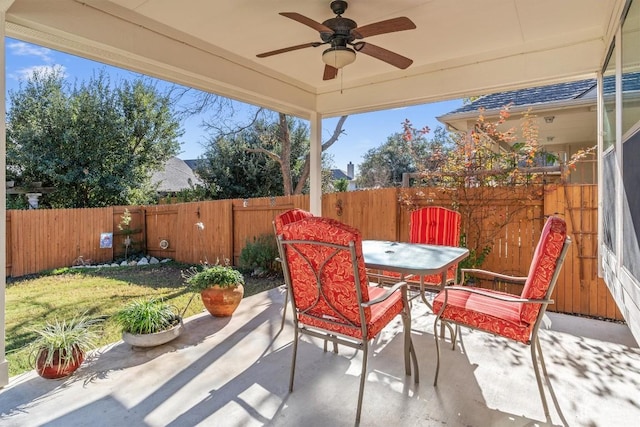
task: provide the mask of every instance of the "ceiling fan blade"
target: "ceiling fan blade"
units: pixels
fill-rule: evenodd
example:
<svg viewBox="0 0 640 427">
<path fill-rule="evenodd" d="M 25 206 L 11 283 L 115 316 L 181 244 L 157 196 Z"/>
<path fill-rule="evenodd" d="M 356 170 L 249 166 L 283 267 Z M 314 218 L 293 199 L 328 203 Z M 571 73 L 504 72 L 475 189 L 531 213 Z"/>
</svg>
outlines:
<svg viewBox="0 0 640 427">
<path fill-rule="evenodd" d="M 325 65 L 323 77 L 323 80 L 330 80 L 336 78 L 338 74 L 338 69 L 329 65 Z"/>
<path fill-rule="evenodd" d="M 415 29 L 416 25 L 407 17 L 399 17 L 383 21 L 381 21 L 356 28 L 351 30 L 351 34 L 357 39 L 388 33 L 401 31 Z"/>
<path fill-rule="evenodd" d="M 407 69 L 413 62 L 412 60 L 396 53 L 372 44 L 364 42 L 359 42 L 358 45 L 357 51 L 368 55 L 388 63 L 400 69 Z"/>
<path fill-rule="evenodd" d="M 301 49 L 309 47 L 316 47 L 323 43 L 315 42 L 307 43 L 288 47 L 272 51 L 262 53 L 255 55 L 259 58 L 263 58 L 283 53 L 287 52 Z"/>
<path fill-rule="evenodd" d="M 294 12 L 281 12 L 280 15 L 284 16 L 310 27 L 321 33 L 333 34 L 333 30 L 330 28 L 312 19 L 298 13 Z"/>
</svg>

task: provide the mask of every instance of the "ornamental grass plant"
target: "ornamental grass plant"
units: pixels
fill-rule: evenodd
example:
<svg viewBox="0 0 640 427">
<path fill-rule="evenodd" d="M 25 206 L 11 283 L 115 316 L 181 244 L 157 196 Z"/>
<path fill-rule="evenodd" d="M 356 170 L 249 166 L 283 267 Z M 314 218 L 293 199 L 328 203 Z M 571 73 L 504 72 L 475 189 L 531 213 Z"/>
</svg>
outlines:
<svg viewBox="0 0 640 427">
<path fill-rule="evenodd" d="M 159 298 L 152 297 L 150 298 L 133 300 L 126 304 L 121 310 L 114 314 L 113 319 L 115 323 L 121 327 L 122 331 L 132 334 L 150 334 L 160 332 L 179 324 L 181 318 L 176 308 L 163 300 Z"/>
</svg>

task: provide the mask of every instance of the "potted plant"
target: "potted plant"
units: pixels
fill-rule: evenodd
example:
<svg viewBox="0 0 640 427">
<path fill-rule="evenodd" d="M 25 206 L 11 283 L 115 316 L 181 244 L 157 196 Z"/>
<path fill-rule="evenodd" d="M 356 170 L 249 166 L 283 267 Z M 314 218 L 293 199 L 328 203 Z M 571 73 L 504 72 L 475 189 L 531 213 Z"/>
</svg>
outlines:
<svg viewBox="0 0 640 427">
<path fill-rule="evenodd" d="M 230 316 L 236 309 L 242 300 L 244 293 L 244 277 L 239 271 L 227 265 L 215 264 L 217 265 L 205 265 L 203 269 L 199 271 L 193 271 L 186 276 L 186 283 L 192 291 L 200 293 L 204 306 L 211 315 L 218 317 L 223 317 Z"/>
<path fill-rule="evenodd" d="M 59 321 L 47 322 L 43 328 L 34 331 L 39 335 L 37 339 L 31 344 L 33 360 L 35 360 L 34 366 L 38 374 L 44 378 L 51 379 L 63 378 L 74 372 L 84 360 L 87 352 L 97 346 L 98 332 L 98 325 L 103 320 L 90 318 L 85 315 L 80 315 L 68 321 Z"/>
<path fill-rule="evenodd" d="M 142 347 L 150 347 L 164 344 L 178 337 L 181 333 L 183 329 L 182 318 L 175 307 L 161 299 L 155 298 L 132 300 L 113 316 L 115 323 L 119 325 L 122 331 L 122 337 L 123 341 L 133 346 Z"/>
</svg>

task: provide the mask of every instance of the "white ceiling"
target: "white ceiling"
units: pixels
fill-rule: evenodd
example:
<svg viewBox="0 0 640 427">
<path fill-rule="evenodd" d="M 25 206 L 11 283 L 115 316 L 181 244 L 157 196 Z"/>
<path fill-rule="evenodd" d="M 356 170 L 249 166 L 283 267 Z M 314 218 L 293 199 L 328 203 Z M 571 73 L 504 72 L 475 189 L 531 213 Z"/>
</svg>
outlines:
<svg viewBox="0 0 640 427">
<path fill-rule="evenodd" d="M 7 35 L 24 40 L 287 113 L 305 117 L 316 112 L 326 117 L 437 101 L 562 81 L 593 77 L 604 61 L 613 26 L 621 14 L 624 0 L 352 0 L 343 16 L 355 20 L 360 26 L 404 15 L 416 23 L 417 29 L 369 37 L 366 41 L 413 59 L 413 64 L 404 71 L 361 53 L 335 80 L 323 81 L 321 54 L 326 46 L 298 50 L 262 59 L 255 57 L 258 53 L 319 40 L 318 32 L 277 12 L 297 12 L 319 22 L 334 16 L 329 7 L 330 0 L 54 0 L 4 0 L 11 4 L 6 13 Z"/>
</svg>

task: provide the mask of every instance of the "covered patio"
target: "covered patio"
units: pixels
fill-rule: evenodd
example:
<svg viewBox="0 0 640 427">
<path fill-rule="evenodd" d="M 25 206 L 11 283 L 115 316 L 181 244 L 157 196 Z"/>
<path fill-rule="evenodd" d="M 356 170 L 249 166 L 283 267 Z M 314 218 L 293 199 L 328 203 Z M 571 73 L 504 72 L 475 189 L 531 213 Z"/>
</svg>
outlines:
<svg viewBox="0 0 640 427">
<path fill-rule="evenodd" d="M 323 80 L 322 50 L 311 47 L 259 59 L 256 54 L 319 40 L 318 32 L 278 13 L 295 12 L 320 22 L 333 17 L 328 0 L 243 2 L 147 0 L 0 0 L 2 38 L 9 36 L 306 119 L 311 129 L 310 211 L 321 216 L 321 167 L 322 119 L 593 77 L 600 80 L 629 0 L 540 0 L 451 1 L 446 0 L 352 1 L 344 15 L 362 25 L 406 15 L 418 28 L 374 36 L 365 40 L 413 60 L 411 66 L 402 69 L 362 53 L 332 79 Z M 231 320 L 214 319 L 205 314 L 188 320 L 187 333 L 176 342 L 148 352 L 133 351 L 121 342 L 99 351 L 95 360 L 66 381 L 44 381 L 32 372 L 9 380 L 4 344 L 5 280 L 0 278 L 0 409 L 2 425 L 254 425 L 352 425 L 361 356 L 344 349 L 339 354 L 323 353 L 317 341 L 300 345 L 295 391 L 288 393 L 292 333 L 290 325 L 277 335 L 282 307 L 282 290 L 274 290 L 246 299 Z M 463 331 L 463 347 L 445 351 L 438 388 L 432 387 L 435 357 L 431 315 L 425 315 L 422 304 L 414 305 L 413 335 L 420 364 L 421 382 L 417 386 L 402 374 L 399 324 L 385 330 L 370 359 L 363 409 L 363 425 L 634 425 L 640 417 L 637 395 L 640 384 L 640 351 L 626 325 L 550 314 L 551 328 L 540 334 L 555 393 L 551 420 L 545 420 L 526 347 L 480 333 Z M 612 255 L 606 265 L 607 281 L 633 331 L 638 337 L 637 281 L 619 277 L 622 267 Z M 0 221 L 0 263 L 5 263 L 5 221 Z M 616 217 L 622 218 L 622 186 L 617 186 Z M 5 153 L 5 122 L 0 120 L 0 152 Z M 623 252 L 622 228 L 617 235 L 618 256 Z M 615 63 L 620 67 L 622 56 L 618 49 Z M 0 170 L 4 171 L 5 154 L 0 157 Z M 621 130 L 615 141 L 621 152 Z M 6 116 L 1 102 L 0 117 Z"/>
<path fill-rule="evenodd" d="M 133 425 L 161 426 L 206 425 L 245 426 L 353 426 L 362 353 L 341 347 L 339 354 L 322 352 L 322 343 L 304 338 L 300 345 L 294 392 L 288 393 L 293 333 L 290 316 L 284 330 L 279 334 L 284 289 L 278 288 L 245 299 L 231 319 L 215 319 L 206 312 L 186 320 L 186 333 L 172 343 L 147 351 L 136 350 L 121 342 L 97 351 L 94 358 L 67 380 L 43 380 L 33 371 L 14 378 L 0 393 L 0 424 L 7 426 L 42 425 L 70 427 L 90 424 L 96 426 Z M 383 331 L 374 345 L 369 362 L 361 425 L 462 426 L 564 425 L 577 426 L 612 426 L 635 425 L 640 417 L 637 395 L 640 382 L 640 351 L 626 325 L 548 312 L 550 327 L 540 333 L 554 392 L 550 403 L 552 420 L 545 420 L 526 346 L 463 328 L 463 347 L 445 348 L 438 387 L 433 387 L 435 352 L 432 323 L 434 318 L 420 302 L 413 306 L 412 333 L 420 366 L 420 382 L 417 386 L 403 373 L 401 323 L 399 318 Z"/>
</svg>

